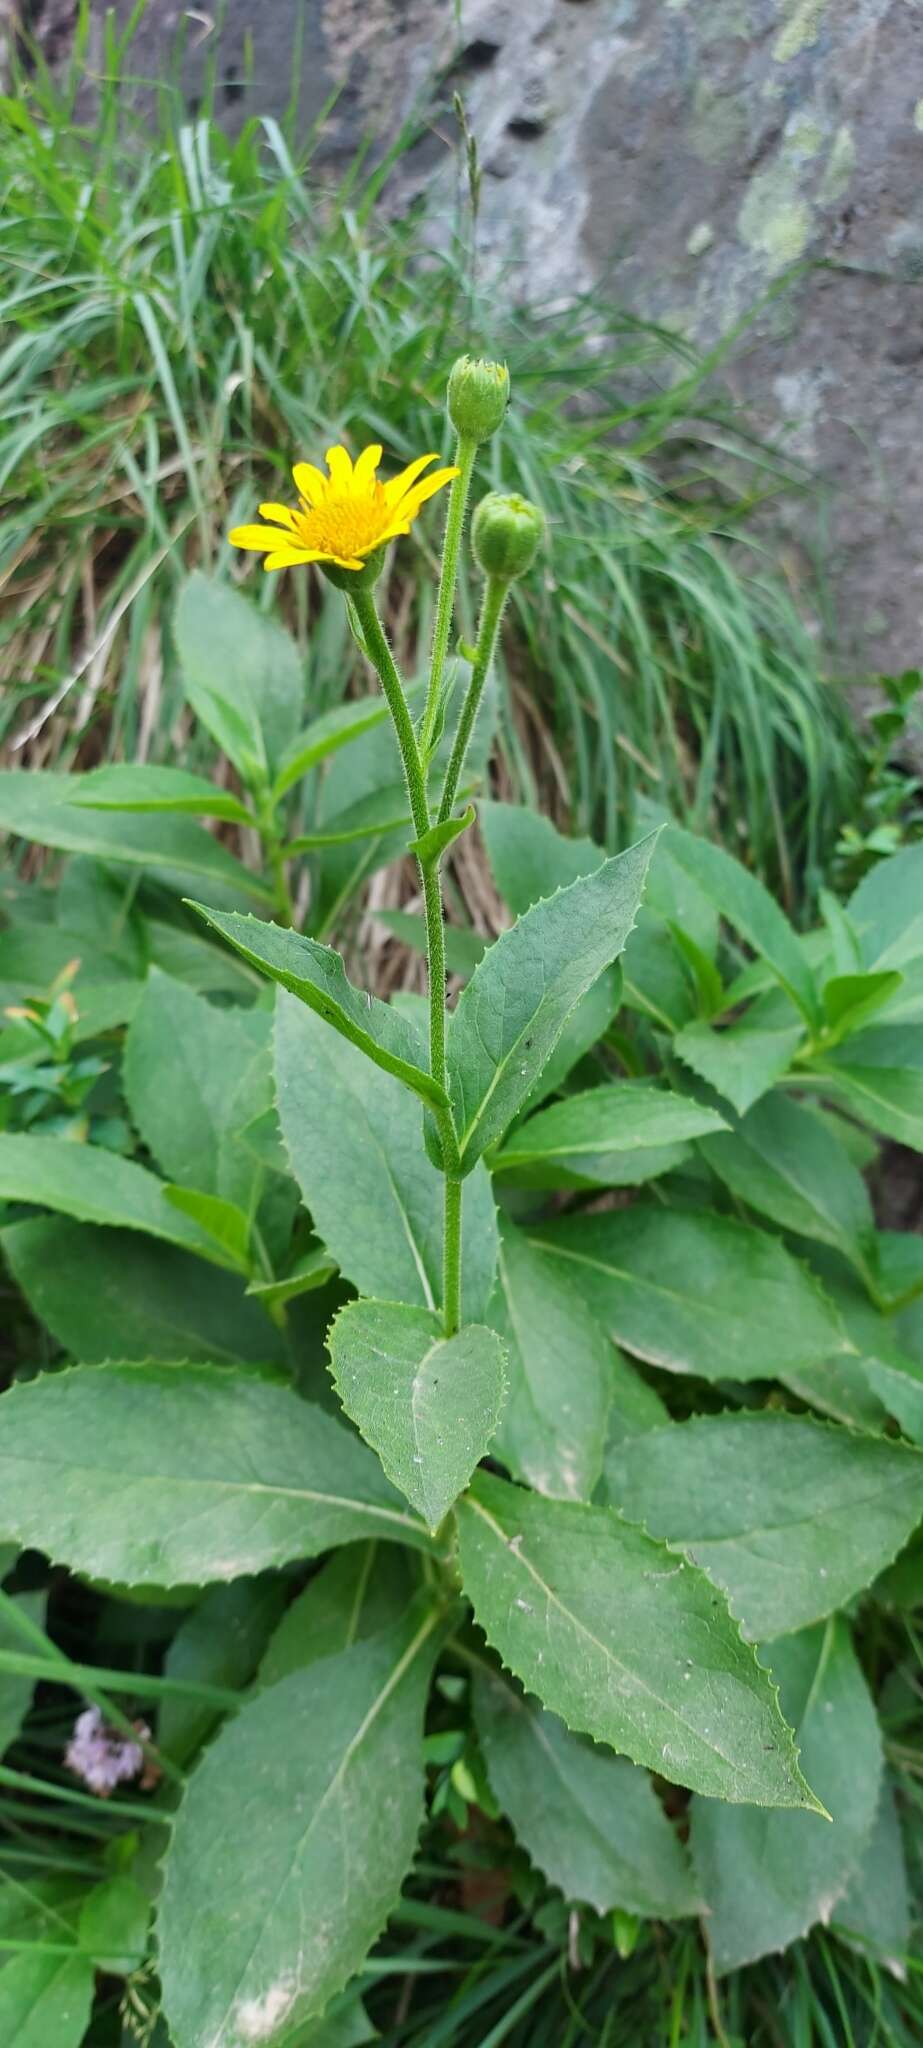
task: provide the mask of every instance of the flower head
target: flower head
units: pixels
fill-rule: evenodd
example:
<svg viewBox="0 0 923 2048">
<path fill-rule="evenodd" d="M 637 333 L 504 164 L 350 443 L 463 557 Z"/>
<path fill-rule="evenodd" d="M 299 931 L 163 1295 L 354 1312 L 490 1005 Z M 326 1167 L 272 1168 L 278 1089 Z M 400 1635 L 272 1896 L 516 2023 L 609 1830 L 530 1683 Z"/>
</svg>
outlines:
<svg viewBox="0 0 923 2048">
<path fill-rule="evenodd" d="M 526 574 L 532 565 L 546 532 L 544 516 L 538 507 L 519 494 L 488 493 L 477 505 L 472 522 L 472 545 L 476 560 L 486 575 L 508 583 Z"/>
<path fill-rule="evenodd" d="M 510 377 L 505 364 L 464 355 L 456 361 L 449 376 L 447 394 L 449 416 L 461 438 L 481 443 L 490 438 L 501 426 L 505 417 L 510 395 Z"/>
<path fill-rule="evenodd" d="M 228 537 L 234 546 L 265 552 L 264 568 L 269 571 L 312 562 L 334 565 L 339 570 L 362 571 L 370 557 L 394 537 L 406 534 L 425 501 L 458 473 L 454 467 L 441 468 L 424 477 L 423 472 L 438 458 L 433 452 L 417 458 L 392 480 L 384 484 L 375 474 L 383 454 L 380 444 L 364 448 L 354 465 L 345 448 L 335 446 L 326 452 L 328 475 L 310 463 L 296 463 L 292 473 L 300 497 L 297 510 L 275 503 L 260 504 L 259 512 L 266 525 L 246 525 L 233 529 Z"/>
</svg>

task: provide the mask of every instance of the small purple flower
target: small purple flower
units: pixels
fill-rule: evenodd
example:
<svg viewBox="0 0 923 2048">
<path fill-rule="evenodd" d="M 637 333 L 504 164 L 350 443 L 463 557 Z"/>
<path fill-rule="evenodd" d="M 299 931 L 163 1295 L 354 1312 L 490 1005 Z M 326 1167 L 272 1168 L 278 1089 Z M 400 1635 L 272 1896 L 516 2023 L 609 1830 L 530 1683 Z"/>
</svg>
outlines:
<svg viewBox="0 0 923 2048">
<path fill-rule="evenodd" d="M 102 1797 L 108 1797 L 120 1783 L 137 1777 L 144 1768 L 143 1741 L 150 1739 L 150 1731 L 142 1721 L 134 1724 L 141 1741 L 131 1741 L 107 1723 L 96 1706 L 82 1712 L 76 1720 L 73 1735 L 65 1753 L 66 1766 L 91 1789 Z"/>
</svg>

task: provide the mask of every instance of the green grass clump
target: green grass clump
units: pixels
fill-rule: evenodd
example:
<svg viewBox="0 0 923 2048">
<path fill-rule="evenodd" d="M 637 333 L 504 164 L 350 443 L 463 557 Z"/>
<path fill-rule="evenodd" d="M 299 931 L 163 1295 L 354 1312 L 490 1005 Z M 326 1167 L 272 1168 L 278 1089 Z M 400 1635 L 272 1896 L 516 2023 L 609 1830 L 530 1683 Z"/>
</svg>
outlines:
<svg viewBox="0 0 923 2048">
<path fill-rule="evenodd" d="M 87 10 L 71 78 L 56 83 L 39 67 L 1 107 L 0 216 L 0 469 L 4 482 L 0 569 L 7 591 L 0 654 L 7 679 L 5 726 L 17 759 L 173 758 L 185 737 L 168 619 L 178 580 L 193 559 L 260 581 L 229 556 L 227 525 L 285 487 L 290 462 L 342 438 L 354 448 L 380 438 L 396 466 L 432 442 L 448 365 L 467 346 L 508 359 L 516 401 L 490 483 L 538 498 L 549 516 L 552 540 L 546 584 L 522 598 L 505 639 L 504 757 L 515 793 L 556 790 L 558 813 L 616 843 L 630 832 L 639 795 L 729 841 L 793 902 L 814 889 L 851 802 L 854 749 L 837 692 L 821 680 L 816 652 L 747 517 L 786 477 L 713 393 L 706 362 L 674 335 L 633 319 L 594 294 L 565 309 L 509 310 L 472 290 L 464 237 L 432 233 L 421 201 L 399 218 L 381 195 L 412 131 L 374 172 L 359 164 L 336 192 L 325 189 L 275 121 L 253 119 L 232 142 L 209 116 L 183 121 L 174 89 L 162 88 L 157 134 L 133 134 L 125 112 L 131 41 L 110 39 L 93 115 L 77 114 Z M 311 691 L 319 706 L 342 695 L 356 657 L 305 577 L 262 595 L 290 607 L 311 660 Z M 429 630 L 423 557 L 407 542 L 398 549 L 388 585 L 392 625 L 409 651 Z M 471 624 L 474 593 L 462 591 L 462 619 Z"/>
</svg>

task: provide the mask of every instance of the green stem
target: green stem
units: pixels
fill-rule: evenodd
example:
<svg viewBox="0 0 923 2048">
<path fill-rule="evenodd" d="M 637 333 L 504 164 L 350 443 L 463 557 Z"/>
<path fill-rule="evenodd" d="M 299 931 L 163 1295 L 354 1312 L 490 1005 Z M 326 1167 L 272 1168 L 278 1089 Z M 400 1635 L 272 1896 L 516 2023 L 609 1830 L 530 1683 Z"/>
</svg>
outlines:
<svg viewBox="0 0 923 2048">
<path fill-rule="evenodd" d="M 444 1184 L 443 1294 L 443 1319 L 446 1336 L 450 1337 L 458 1331 L 461 1323 L 461 1243 L 462 1221 L 462 1182 L 447 1173 Z"/>
<path fill-rule="evenodd" d="M 509 589 L 509 581 L 490 576 L 487 581 L 483 599 L 473 668 L 455 735 L 438 814 L 438 822 L 445 822 L 451 815 L 474 724 L 489 670 L 501 617 Z"/>
<path fill-rule="evenodd" d="M 378 616 L 371 589 L 359 589 L 353 598 L 358 623 L 370 656 L 379 675 L 397 733 L 415 833 L 419 841 L 429 829 L 430 820 L 424 767 L 400 678 Z M 447 1092 L 445 1036 L 445 949 L 439 861 L 419 860 L 426 918 L 430 1025 L 430 1069 L 433 1079 Z M 447 1336 L 454 1333 L 460 1322 L 461 1182 L 454 1177 L 458 1166 L 457 1136 L 450 1110 L 435 1113 L 442 1148 L 445 1198 L 443 1318 Z"/>
<path fill-rule="evenodd" d="M 380 621 L 371 588 L 360 588 L 350 595 L 367 650 L 379 676 L 396 731 L 416 836 L 420 839 L 428 829 L 430 822 L 423 765 L 402 684 Z"/>
<path fill-rule="evenodd" d="M 440 703 L 442 679 L 453 616 L 459 554 L 471 477 L 478 443 L 458 436 L 455 458 L 459 473 L 452 483 L 448 505 L 427 698 L 421 726 L 421 748 L 425 757 L 431 747 Z"/>
<path fill-rule="evenodd" d="M 290 927 L 294 924 L 294 905 L 288 881 L 287 865 L 282 836 L 277 827 L 274 808 L 268 785 L 255 792 L 256 802 L 257 827 L 270 868 L 274 884 L 276 916 L 281 924 Z"/>
</svg>

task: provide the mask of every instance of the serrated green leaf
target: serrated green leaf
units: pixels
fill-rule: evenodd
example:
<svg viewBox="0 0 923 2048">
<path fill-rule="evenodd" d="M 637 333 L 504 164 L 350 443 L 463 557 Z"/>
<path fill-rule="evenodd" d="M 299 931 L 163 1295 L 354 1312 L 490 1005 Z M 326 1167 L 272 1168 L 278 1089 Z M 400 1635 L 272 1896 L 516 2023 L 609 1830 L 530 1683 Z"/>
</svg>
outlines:
<svg viewBox="0 0 923 2048">
<path fill-rule="evenodd" d="M 603 1085 L 568 1097 L 533 1115 L 508 1137 L 491 1161 L 494 1173 L 511 1175 L 531 1186 L 630 1185 L 666 1170 L 683 1157 L 688 1140 L 727 1129 L 726 1120 L 715 1111 L 696 1102 L 638 1081 Z"/>
<path fill-rule="evenodd" d="M 183 813 L 217 818 L 248 825 L 256 823 L 252 813 L 240 799 L 201 776 L 173 767 L 111 763 L 84 774 L 79 779 L 72 800 L 79 808 L 141 813 L 154 812 Z"/>
<path fill-rule="evenodd" d="M 851 973 L 835 975 L 823 987 L 823 1005 L 829 1031 L 839 1040 L 859 1029 L 873 1015 L 885 1006 L 902 985 L 903 976 L 894 970 L 874 973 Z"/>
<path fill-rule="evenodd" d="M 622 970 L 618 963 L 614 963 L 597 979 L 571 1012 L 550 1055 L 521 1107 L 521 1115 L 525 1116 L 564 1087 L 572 1071 L 585 1056 L 596 1048 L 607 1032 L 621 1004 L 623 992 Z"/>
<path fill-rule="evenodd" d="M 470 804 L 461 816 L 435 823 L 423 836 L 410 842 L 409 849 L 425 865 L 437 861 L 451 844 L 475 822 L 475 807 Z"/>
<path fill-rule="evenodd" d="M 746 1023 L 717 1030 L 711 1023 L 698 1019 L 685 1025 L 675 1036 L 674 1049 L 688 1067 L 711 1086 L 742 1116 L 787 1072 L 793 1055 L 803 1041 L 804 1033 L 798 1024 L 774 1029 L 763 1029 Z"/>
<path fill-rule="evenodd" d="M 808 960 L 798 935 L 762 883 L 722 848 L 672 825 L 665 832 L 665 848 L 677 865 L 684 870 L 713 904 L 722 917 L 735 927 L 757 954 L 765 961 L 809 1022 L 818 1021 L 818 998 Z"/>
<path fill-rule="evenodd" d="M 850 919 L 859 936 L 864 964 L 870 970 L 900 968 L 923 953 L 923 845 L 907 846 L 892 857 L 876 862 L 861 880 L 848 905 Z"/>
<path fill-rule="evenodd" d="M 0 1759 L 18 1736 L 30 1704 L 36 1679 L 0 1669 Z M 12 1609 L 40 1627 L 44 1626 L 46 1597 L 42 1592 L 0 1596 L 0 1651 L 22 1651 L 23 1638 L 15 1624 Z M 12 1556 L 8 1562 L 0 1562 L 0 1578 L 14 1561 Z"/>
<path fill-rule="evenodd" d="M 480 1472 L 458 1508 L 462 1580 L 480 1626 L 511 1671 L 576 1733 L 588 1734 L 676 1782 L 727 1800 L 797 1807 L 816 1804 L 798 1770 L 791 1736 L 780 1715 L 771 1683 L 706 1577 L 607 1509 L 547 1500 Z"/>
<path fill-rule="evenodd" d="M 870 1953 L 902 1981 L 906 1980 L 911 1943 L 910 1904 L 906 1863 L 893 1785 L 885 1774 L 875 1822 L 847 1891 L 834 1909 L 833 1923 L 838 1932 L 857 1941 L 864 1953 Z"/>
<path fill-rule="evenodd" d="M 490 947 L 461 994 L 448 1029 L 448 1058 L 460 1153 L 467 1170 L 487 1147 L 501 1138 L 538 1080 L 576 1003 L 620 953 L 634 924 L 655 839 L 651 837 L 534 907 Z"/>
<path fill-rule="evenodd" d="M 281 1362 L 286 1354 L 279 1331 L 255 1303 L 246 1299 L 240 1277 L 173 1247 L 130 1232 L 108 1230 L 49 1215 L 10 1225 L 0 1232 L 0 1244 L 17 1282 L 34 1312 L 73 1359 L 92 1365 L 112 1358 L 267 1363 Z"/>
<path fill-rule="evenodd" d="M 495 1454 L 519 1477 L 551 1497 L 589 1500 L 600 1474 L 613 1384 L 614 1348 L 585 1305 L 570 1277 L 504 1218 L 497 1282 L 487 1315 L 492 1327 L 498 1331 L 506 1348 L 509 1392 L 496 1440 Z"/>
<path fill-rule="evenodd" d="M 823 1076 L 845 1107 L 869 1127 L 919 1151 L 923 1151 L 923 1034 L 915 1024 L 888 1026 L 884 1024 L 863 1031 L 845 1045 L 812 1061 L 811 1072 Z"/>
<path fill-rule="evenodd" d="M 473 1323 L 447 1339 L 440 1319 L 431 1312 L 399 1303 L 365 1300 L 348 1303 L 333 1323 L 328 1339 L 333 1379 L 343 1407 L 380 1458 L 385 1471 L 432 1530 L 436 1530 L 484 1454 L 496 1430 L 506 1393 L 503 1346 L 492 1330 Z"/>
<path fill-rule="evenodd" d="M 195 1756 L 220 1719 L 220 1710 L 183 1689 L 187 1685 L 207 1685 L 227 1691 L 241 1690 L 251 1679 L 283 1612 L 284 1587 L 280 1577 L 240 1578 L 229 1584 L 212 1586 L 183 1617 L 171 1641 L 164 1664 L 164 1676 L 177 1682 L 177 1692 L 165 1695 L 158 1709 L 157 1740 L 159 1749 L 182 1766 Z"/>
<path fill-rule="evenodd" d="M 483 956 L 487 943 L 481 934 L 470 929 L 446 923 L 444 930 L 447 970 L 466 979 Z M 415 952 L 425 957 L 427 949 L 427 937 L 425 917 L 419 913 L 375 909 L 373 914 L 378 922 L 396 938 Z"/>
<path fill-rule="evenodd" d="M 132 1584 L 195 1585 L 230 1580 L 369 1535 L 426 1544 L 425 1532 L 387 1483 L 373 1454 L 320 1409 L 266 1380 L 205 1367 L 119 1366 L 77 1368 L 14 1387 L 0 1399 L 0 1532 L 87 1573 Z"/>
<path fill-rule="evenodd" d="M 521 916 L 535 904 L 579 878 L 592 874 L 605 863 L 605 851 L 586 838 L 570 838 L 559 832 L 548 818 L 526 807 L 484 799 L 478 805 L 479 826 L 493 878 L 502 899 L 514 916 Z"/>
<path fill-rule="evenodd" d="M 166 1184 L 138 1164 L 104 1149 L 52 1136 L 40 1136 L 29 1133 L 1 1133 L 0 1138 L 0 1198 L 36 1204 L 79 1221 L 144 1232 L 225 1263 L 213 1240 L 166 1199 Z"/>
<path fill-rule="evenodd" d="M 638 1205 L 627 1210 L 568 1216 L 529 1232 L 570 1271 L 589 1308 L 614 1341 L 651 1364 L 672 1372 L 697 1374 L 707 1379 L 783 1379 L 789 1370 L 849 1348 L 835 1312 L 810 1273 L 773 1237 L 736 1221 L 704 1212 L 669 1211 Z"/>
<path fill-rule="evenodd" d="M 275 1684 L 281 1679 L 400 1622 L 420 1584 L 411 1554 L 404 1547 L 372 1540 L 336 1551 L 320 1568 L 287 1610 L 275 1630 L 259 1666 L 258 1682 L 261 1687 Z"/>
<path fill-rule="evenodd" d="M 278 1000 L 276 1023 L 276 1073 L 280 1122 L 294 1173 L 319 1233 L 346 1278 L 362 1293 L 434 1309 L 442 1294 L 442 1184 L 424 1149 L 419 1108 L 409 1092 L 287 994 Z M 495 1273 L 498 1241 L 495 1209 L 487 1171 L 481 1166 L 463 1184 L 462 1307 L 464 1322 L 484 1321 Z"/>
<path fill-rule="evenodd" d="M 79 1913 L 78 1932 L 81 1948 L 92 1958 L 95 1968 L 109 1975 L 127 1976 L 141 1967 L 145 1960 L 151 1906 L 150 1899 L 135 1880 L 127 1874 L 120 1874 L 92 1887 Z"/>
<path fill-rule="evenodd" d="M 700 1139 L 700 1148 L 710 1167 L 739 1198 L 786 1230 L 833 1245 L 868 1281 L 876 1266 L 874 1217 L 864 1180 L 827 1124 L 782 1091 L 776 1091 L 755 1105 L 731 1133 Z"/>
<path fill-rule="evenodd" d="M 648 1774 L 630 1762 L 571 1734 L 561 1721 L 511 1687 L 503 1677 L 485 1666 L 475 1676 L 473 1694 L 475 1720 L 492 1789 L 524 1847 L 547 1880 L 563 1892 L 566 1900 L 584 1900 L 602 1914 L 618 1907 L 645 1917 L 671 1919 L 699 1911 L 687 1855 L 656 1797 Z"/>
<path fill-rule="evenodd" d="M 881 1741 L 874 1710 L 844 1622 L 835 1619 L 773 1647 L 772 1668 L 779 1683 L 783 1710 L 796 1729 L 804 1768 L 832 1817 L 832 1825 L 815 1814 L 737 1812 L 710 1799 L 692 1802 L 691 1849 L 706 1906 L 704 1927 L 716 1970 L 721 1974 L 786 1947 L 818 1922 L 827 1923 L 857 1868 L 874 1824 L 881 1777 Z"/>
<path fill-rule="evenodd" d="M 217 1006 L 189 987 L 154 968 L 148 974 L 125 1041 L 123 1080 L 130 1115 L 149 1152 L 169 1179 L 249 1208 L 257 1164 L 235 1138 L 250 1106 L 240 1100 L 240 1092 L 253 1067 L 256 1050 L 254 1027 L 268 1043 L 270 1020 L 265 1015 Z"/>
<path fill-rule="evenodd" d="M 288 1275 L 276 1280 L 252 1280 L 246 1290 L 248 1295 L 255 1297 L 266 1307 L 272 1307 L 289 1302 L 326 1285 L 338 1271 L 335 1260 L 322 1248 L 307 1253 L 295 1261 Z"/>
<path fill-rule="evenodd" d="M 307 772 L 321 761 L 386 720 L 389 716 L 387 702 L 377 694 L 350 701 L 319 715 L 289 745 L 279 763 L 272 793 L 273 801 L 277 803 Z"/>
<path fill-rule="evenodd" d="M 446 1095 L 425 1070 L 422 1045 L 414 1028 L 388 1005 L 354 988 L 347 978 L 339 953 L 291 930 L 233 913 L 215 914 L 202 905 L 192 905 L 249 963 L 297 998 L 355 1046 L 377 1066 L 398 1078 L 427 1104 L 444 1105 Z"/>
<path fill-rule="evenodd" d="M 301 660 L 292 638 L 279 623 L 259 611 L 248 599 L 228 585 L 195 570 L 182 585 L 174 618 L 174 633 L 186 697 L 196 715 L 248 781 L 274 771 L 295 737 L 301 715 L 304 681 Z"/>
<path fill-rule="evenodd" d="M 182 1214 L 190 1218 L 207 1239 L 213 1243 L 215 1257 L 221 1256 L 224 1263 L 244 1275 L 250 1271 L 249 1247 L 250 1239 L 250 1224 L 248 1216 L 234 1203 L 215 1195 L 175 1184 L 165 1184 L 164 1192 L 167 1202 Z"/>
<path fill-rule="evenodd" d="M 210 1746 L 189 1785 L 172 1830 L 158 1920 L 158 1940 L 165 2009 L 176 2048 L 270 2048 L 324 2008 L 359 1966 L 398 1900 L 423 1815 L 422 1717 L 429 1672 L 438 1641 L 438 1614 L 433 1611 L 282 1679 L 250 1700 Z M 308 1740 L 292 1741 L 293 1728 L 310 1731 Z"/>
<path fill-rule="evenodd" d="M 755 1413 L 697 1418 L 632 1438 L 607 1460 L 607 1483 L 612 1504 L 700 1567 L 726 1595 L 731 1609 L 750 1640 L 767 1640 L 821 1620 L 864 1590 L 896 1555 L 923 1518 L 923 1455 L 898 1441 L 863 1436 L 803 1417 Z"/>
<path fill-rule="evenodd" d="M 181 879 L 202 875 L 225 892 L 230 887 L 237 896 L 271 900 L 271 889 L 235 859 L 213 835 L 187 817 L 111 815 L 78 807 L 74 800 L 82 778 L 32 768 L 27 774 L 20 770 L 0 770 L 0 829 L 50 848 L 166 872 L 178 871 Z"/>
<path fill-rule="evenodd" d="M 89 1958 L 76 1950 L 72 1956 L 49 1953 L 37 1947 L 10 1956 L 0 1973 L 0 2040 L 9 2048 L 73 2048 L 81 2048 L 90 2018 L 95 1986 L 94 1970 Z"/>
</svg>

